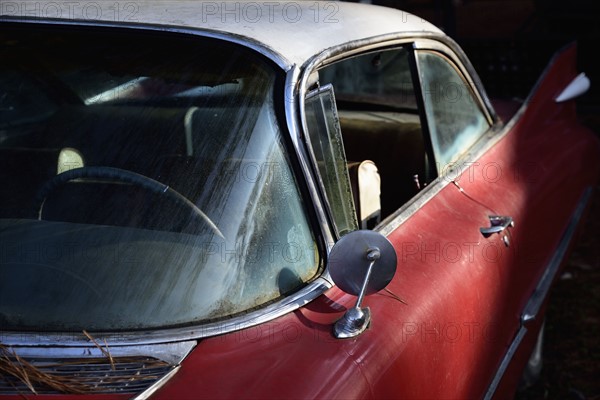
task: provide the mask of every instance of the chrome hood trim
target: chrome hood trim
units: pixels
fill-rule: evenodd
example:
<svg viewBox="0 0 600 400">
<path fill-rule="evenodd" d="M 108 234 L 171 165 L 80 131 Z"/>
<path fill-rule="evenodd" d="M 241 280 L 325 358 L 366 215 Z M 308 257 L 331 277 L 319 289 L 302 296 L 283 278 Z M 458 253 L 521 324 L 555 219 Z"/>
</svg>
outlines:
<svg viewBox="0 0 600 400">
<path fill-rule="evenodd" d="M 109 346 L 96 341 L 92 347 L 62 347 L 4 346 L 0 347 L 0 364 L 2 368 L 2 379 L 0 379 L 0 394 L 16 395 L 37 394 L 134 394 L 138 398 L 145 398 L 172 377 L 179 370 L 180 364 L 196 345 L 196 341 L 140 346 Z"/>
</svg>

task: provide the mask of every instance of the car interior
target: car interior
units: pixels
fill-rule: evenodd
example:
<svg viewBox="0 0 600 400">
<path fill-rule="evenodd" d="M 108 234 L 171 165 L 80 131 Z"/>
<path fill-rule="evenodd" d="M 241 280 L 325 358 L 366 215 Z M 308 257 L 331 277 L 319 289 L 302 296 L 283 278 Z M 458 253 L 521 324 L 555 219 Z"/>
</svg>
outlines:
<svg viewBox="0 0 600 400">
<path fill-rule="evenodd" d="M 192 142 L 191 130 L 211 131 L 210 140 L 218 140 L 219 134 L 226 126 L 208 121 L 232 120 L 226 114 L 238 111 L 224 108 L 201 109 L 197 108 L 154 108 L 129 106 L 93 105 L 93 106 L 64 106 L 46 121 L 44 129 L 15 145 L 0 145 L 0 180 L 4 186 L 11 188 L 11 196 L 2 196 L 0 203 L 0 218 L 27 218 L 79 223 L 103 224 L 173 230 L 167 225 L 176 219 L 160 217 L 185 210 L 174 210 L 175 204 L 139 185 L 129 185 L 123 177 L 97 176 L 55 184 L 40 198 L 41 190 L 61 173 L 77 168 L 111 168 L 133 172 L 169 186 L 189 199 L 197 199 L 213 168 L 210 164 L 211 157 L 201 154 L 202 164 L 194 150 L 200 147 Z M 189 185 L 190 176 L 194 177 L 195 185 Z"/>
<path fill-rule="evenodd" d="M 421 180 L 426 176 L 427 160 L 421 127 L 418 115 L 387 112 L 353 111 L 339 110 L 340 126 L 347 158 L 351 164 L 359 160 L 369 160 L 376 166 L 379 173 L 381 184 L 381 214 L 383 218 L 391 214 L 420 191 Z"/>
<path fill-rule="evenodd" d="M 435 173 L 431 168 L 416 102 L 406 50 L 401 48 L 383 52 L 373 52 L 343 60 L 326 66 L 319 71 L 318 85 L 332 84 L 335 93 L 337 112 L 358 220 L 361 228 L 371 228 L 397 210 L 435 178 Z M 369 165 L 368 172 L 357 173 L 359 165 Z"/>
<path fill-rule="evenodd" d="M 166 64 L 150 62 L 173 48 L 169 41 L 157 43 L 153 52 L 146 50 L 148 38 L 131 38 L 131 48 L 138 49 L 131 54 L 128 46 L 112 45 L 123 41 L 121 35 L 105 36 L 101 43 L 106 49 L 91 50 L 84 39 L 97 40 L 93 32 L 83 34 L 76 40 L 57 31 L 47 36 L 48 44 L 40 39 L 40 33 L 8 30 L 0 34 L 0 56 L 4 61 L 0 69 L 0 158 L 0 180 L 3 190 L 0 200 L 0 218 L 30 219 L 123 226 L 182 231 L 173 222 L 183 219 L 190 210 L 189 204 L 165 199 L 158 189 L 162 183 L 188 199 L 199 200 L 201 192 L 205 202 L 215 193 L 202 193 L 205 185 L 216 172 L 233 171 L 249 161 L 220 141 L 231 140 L 229 132 L 236 132 L 240 141 L 249 136 L 261 110 L 261 96 L 266 88 L 245 84 L 244 76 L 254 72 L 256 81 L 265 84 L 263 66 L 224 60 L 219 55 L 208 61 L 205 68 L 190 69 L 202 56 L 188 50 L 198 45 L 208 55 L 202 44 L 181 42 L 183 56 Z M 93 169 L 94 175 L 63 181 L 57 175 L 76 168 Z M 146 183 L 155 181 L 154 190 L 129 181 L 118 170 L 140 174 Z M 65 53 L 73 50 L 75 46 L 81 46 L 78 59 L 69 59 Z M 243 59 L 242 55 L 231 52 L 222 56 Z M 227 62 L 227 71 L 215 66 Z M 68 45 L 51 47 L 49 43 L 64 43 Z M 223 148 L 222 154 L 214 154 L 214 148 Z"/>
</svg>

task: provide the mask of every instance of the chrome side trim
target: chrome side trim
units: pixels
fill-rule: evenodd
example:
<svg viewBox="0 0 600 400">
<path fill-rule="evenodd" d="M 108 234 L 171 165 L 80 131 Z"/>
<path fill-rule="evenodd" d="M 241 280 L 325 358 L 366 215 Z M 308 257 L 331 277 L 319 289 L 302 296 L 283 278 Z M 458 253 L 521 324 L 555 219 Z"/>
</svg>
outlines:
<svg viewBox="0 0 600 400">
<path fill-rule="evenodd" d="M 560 266 L 564 260 L 568 249 L 573 239 L 584 212 L 590 202 L 593 191 L 593 187 L 587 187 L 580 198 L 574 212 L 572 214 L 569 223 L 562 236 L 559 244 L 553 256 L 549 262 L 544 272 L 523 311 L 520 320 L 520 327 L 516 335 L 504 356 L 492 381 L 489 386 L 484 399 L 488 400 L 492 398 L 502 378 L 514 355 L 517 351 L 521 343 L 524 336 L 528 331 L 527 327 L 537 316 L 540 309 L 547 297 Z"/>
<path fill-rule="evenodd" d="M 463 171 L 471 165 L 505 136 L 515 124 L 517 120 L 512 120 L 509 124 L 502 126 L 498 124 L 493 126 L 461 157 L 452 163 L 453 167 L 442 171 L 443 173 L 400 208 L 383 220 L 374 229 L 387 236 L 405 222 L 418 210 L 440 192 L 449 184 Z"/>
<path fill-rule="evenodd" d="M 567 227 L 561 239 L 561 241 L 557 249 L 545 270 L 523 311 L 521 318 L 521 325 L 529 323 L 535 320 L 543 304 L 547 297 L 553 282 L 570 245 L 585 210 L 591 200 L 593 189 L 589 186 L 583 193 Z"/>
<path fill-rule="evenodd" d="M 414 214 L 446 187 L 452 181 L 443 176 L 440 176 L 420 191 L 416 196 L 411 199 L 400 208 L 380 222 L 374 229 L 387 237 L 390 234 L 410 218 Z"/>
<path fill-rule="evenodd" d="M 484 400 L 488 400 L 492 399 L 499 384 L 514 355 L 518 349 L 525 335 L 528 331 L 526 327 L 521 326 L 517 334 L 513 340 L 506 353 L 484 397 Z"/>
</svg>

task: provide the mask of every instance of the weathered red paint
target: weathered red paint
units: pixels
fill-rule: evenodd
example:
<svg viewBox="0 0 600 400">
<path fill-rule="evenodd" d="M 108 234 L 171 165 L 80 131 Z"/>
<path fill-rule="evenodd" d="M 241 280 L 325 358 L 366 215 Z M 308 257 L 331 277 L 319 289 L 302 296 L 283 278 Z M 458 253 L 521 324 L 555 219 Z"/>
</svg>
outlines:
<svg viewBox="0 0 600 400">
<path fill-rule="evenodd" d="M 462 398 L 482 398 L 519 326 L 520 313 L 556 246 L 585 187 L 597 181 L 600 149 L 593 134 L 576 123 L 574 102 L 555 104 L 553 99 L 575 76 L 575 47 L 570 47 L 556 59 L 510 132 L 468 169 L 464 168 L 457 181 L 470 198 L 451 183 L 388 237 L 398 253 L 398 271 L 388 290 L 406 300 L 406 305 L 384 291 L 366 298 L 365 305 L 371 308 L 373 319 L 369 329 L 355 339 L 337 340 L 331 334 L 333 324 L 356 299 L 334 288 L 303 308 L 271 322 L 222 336 L 203 339 L 183 363 L 179 372 L 151 398 L 157 399 L 282 398 Z M 499 387 L 496 398 L 511 398 L 539 328 L 539 321 L 528 334 Z M 516 226 L 511 231 L 511 247 L 506 249 L 498 234 L 484 239 L 478 228 L 489 225 L 488 215 L 497 214 L 513 216 Z M 119 399 L 127 396 L 90 395 L 86 396 L 41 396 L 49 400 L 62 398 Z"/>
<path fill-rule="evenodd" d="M 548 262 L 584 189 L 598 179 L 599 146 L 592 132 L 577 124 L 573 101 L 557 105 L 553 98 L 576 76 L 574 45 L 557 57 L 510 132 L 468 169 L 464 169 L 457 182 L 474 201 L 450 184 L 388 237 L 398 252 L 398 271 L 388 289 L 409 303 L 404 305 L 385 291 L 368 297 L 365 302 L 374 315 L 371 327 L 362 335 L 352 340 L 336 340 L 331 336 L 332 325 L 356 300 L 335 288 L 300 310 L 266 324 L 223 336 L 204 339 L 184 362 L 181 371 L 155 395 L 156 399 L 193 398 L 482 398 L 518 328 L 520 313 Z M 537 334 L 539 322 L 529 332 L 496 392 L 496 398 L 511 398 Z M 478 228 L 489 225 L 488 214 L 512 215 L 517 225 L 511 231 L 511 247 L 506 249 L 498 234 L 485 239 Z"/>
</svg>

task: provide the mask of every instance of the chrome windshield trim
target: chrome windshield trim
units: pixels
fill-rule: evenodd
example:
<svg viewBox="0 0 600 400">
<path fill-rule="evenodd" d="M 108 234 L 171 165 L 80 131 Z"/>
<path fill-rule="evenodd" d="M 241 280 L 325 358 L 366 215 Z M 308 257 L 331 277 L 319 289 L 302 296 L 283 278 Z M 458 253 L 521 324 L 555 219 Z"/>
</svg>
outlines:
<svg viewBox="0 0 600 400">
<path fill-rule="evenodd" d="M 313 174 L 307 148 L 305 146 L 301 130 L 297 128 L 304 125 L 304 120 L 299 121 L 299 117 L 300 113 L 299 108 L 303 108 L 303 102 L 298 94 L 298 87 L 300 80 L 301 69 L 294 65 L 287 74 L 285 86 L 285 110 L 287 126 L 289 131 L 305 182 L 307 186 L 312 204 L 317 216 L 320 232 L 325 242 L 323 243 L 328 254 L 335 241 L 334 233 L 328 222 L 326 207 L 323 203 L 319 194 L 317 177 Z"/>
<path fill-rule="evenodd" d="M 549 292 L 561 265 L 565 258 L 568 249 L 576 232 L 582 217 L 592 197 L 593 189 L 589 186 L 584 192 L 581 197 L 566 229 L 562 237 L 558 247 L 535 288 L 526 305 L 521 316 L 521 324 L 527 324 L 535 320 L 543 304 L 547 298 Z"/>
<path fill-rule="evenodd" d="M 90 20 L 41 19 L 35 18 L 15 17 L 0 15 L 0 22 L 46 25 L 57 25 L 81 27 L 99 27 L 128 29 L 144 31 L 176 33 L 222 40 L 237 44 L 255 51 L 268 58 L 285 71 L 288 71 L 292 66 L 290 62 L 281 54 L 259 42 L 243 36 L 232 34 L 228 34 L 221 31 L 199 28 L 189 28 L 171 25 L 164 25 L 144 23 L 131 23 Z"/>
<path fill-rule="evenodd" d="M 109 347 L 118 346 L 138 346 L 194 340 L 229 333 L 248 328 L 273 320 L 299 308 L 313 300 L 332 287 L 331 283 L 323 277 L 319 277 L 302 289 L 290 296 L 270 305 L 242 315 L 218 322 L 207 323 L 178 328 L 169 328 L 152 330 L 121 332 L 90 332 L 99 344 L 106 342 Z M 81 348 L 90 347 L 89 339 L 81 332 L 42 333 L 38 332 L 14 332 L 0 331 L 0 342 L 6 346 L 36 347 L 65 346 Z"/>
<path fill-rule="evenodd" d="M 562 236 L 559 244 L 530 298 L 523 310 L 520 320 L 520 327 L 516 335 L 504 356 L 488 389 L 484 398 L 487 400 L 492 398 L 505 372 L 528 330 L 528 326 L 534 321 L 538 314 L 541 307 L 548 297 L 551 286 L 572 242 L 582 217 L 591 199 L 593 191 L 593 187 L 587 187 L 582 194 L 574 211 L 571 216 L 569 223 Z"/>
</svg>

